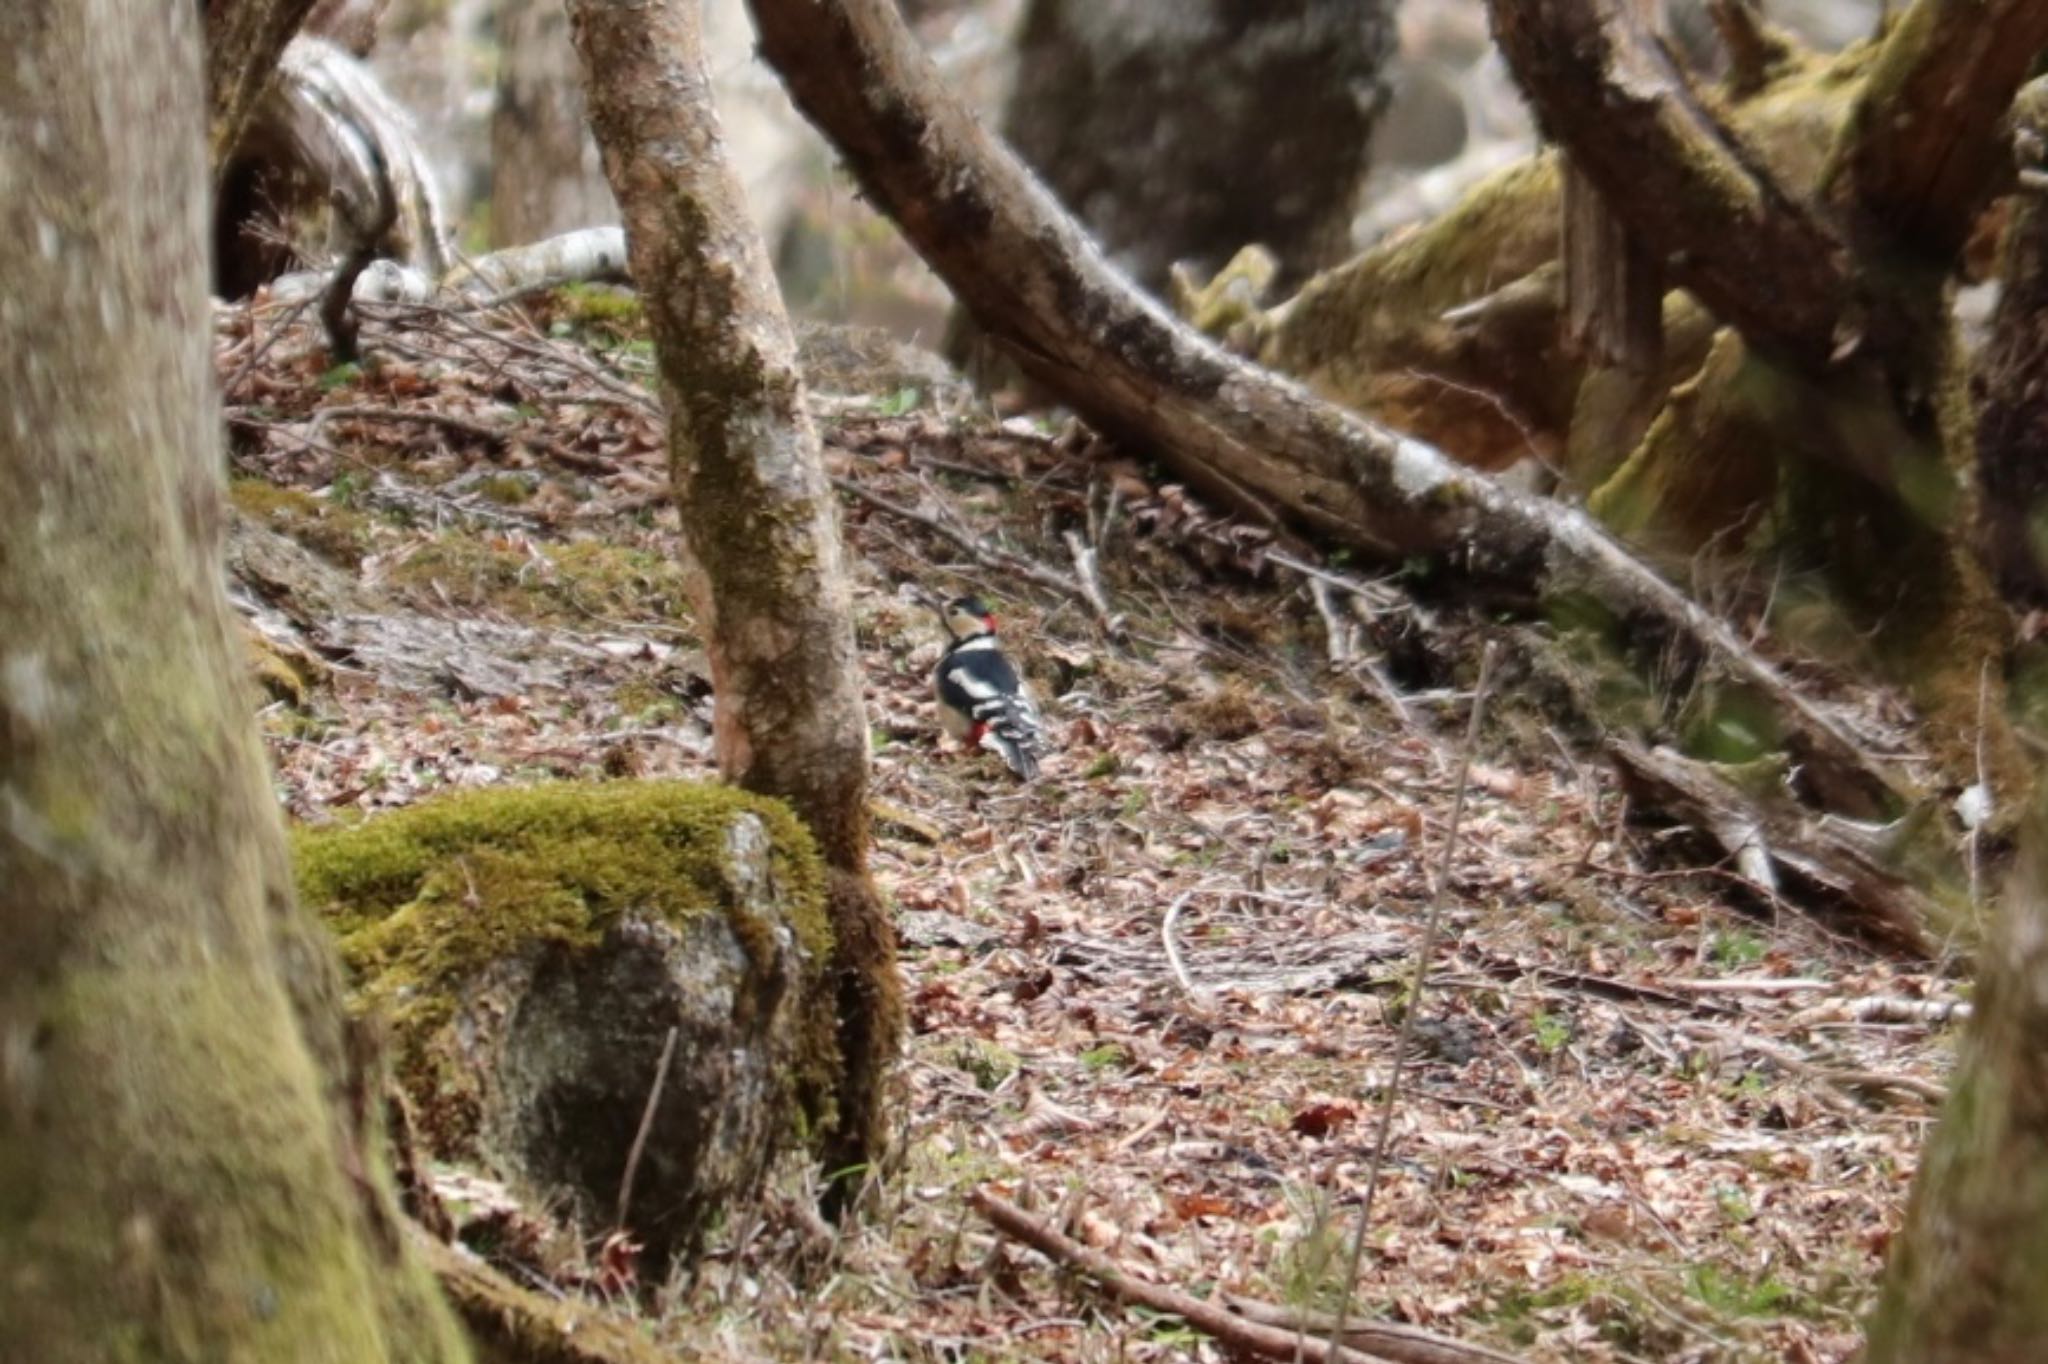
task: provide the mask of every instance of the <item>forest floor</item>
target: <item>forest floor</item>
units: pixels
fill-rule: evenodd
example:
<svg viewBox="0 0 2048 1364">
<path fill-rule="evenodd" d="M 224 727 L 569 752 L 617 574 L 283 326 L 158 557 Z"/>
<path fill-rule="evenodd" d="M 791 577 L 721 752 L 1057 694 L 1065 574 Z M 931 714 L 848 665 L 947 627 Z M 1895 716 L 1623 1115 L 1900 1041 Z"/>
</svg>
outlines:
<svg viewBox="0 0 2048 1364">
<path fill-rule="evenodd" d="M 1476 657 L 1413 642 L 1476 637 L 1387 578 L 1316 592 L 1260 532 L 1211 518 L 1180 490 L 1073 432 L 978 410 L 914 359 L 877 347 L 841 370 L 814 344 L 816 402 L 856 559 L 858 624 L 874 743 L 878 875 L 898 914 L 910 1019 L 899 1150 L 855 1227 L 829 1236 L 807 1211 L 799 1173 L 779 1180 L 763 1215 L 726 1229 L 694 1277 L 653 1294 L 654 1329 L 680 1346 L 746 1358 L 1130 1360 L 1227 1357 L 1176 1319 L 1127 1307 L 989 1228 L 965 1201 L 983 1186 L 1030 1208 L 1145 1281 L 1316 1313 L 1335 1308 L 1461 772 L 1470 788 L 1442 899 L 1443 931 L 1416 1018 L 1351 1316 L 1410 1324 L 1530 1360 L 1835 1361 L 1851 1356 L 1952 1058 L 1954 979 L 1758 902 L 1679 831 L 1638 827 L 1610 770 L 1505 674 L 1473 751 L 1465 751 Z M 397 807 L 446 789 L 560 778 L 711 777 L 709 679 L 684 602 L 660 439 L 630 305 L 597 289 L 541 302 L 531 324 L 426 309 L 382 308 L 364 326 L 365 364 L 333 368 L 313 332 L 279 308 L 222 310 L 217 350 L 234 448 L 234 593 L 262 637 L 266 731 L 284 803 L 298 820 Z M 991 755 L 941 752 L 927 681 L 942 635 L 904 585 L 987 596 L 1045 706 L 1058 747 L 1036 784 L 1017 784 Z M 1111 621 L 1078 590 L 1075 549 L 1093 554 Z M 1333 666 L 1331 628 L 1363 645 Z"/>
</svg>

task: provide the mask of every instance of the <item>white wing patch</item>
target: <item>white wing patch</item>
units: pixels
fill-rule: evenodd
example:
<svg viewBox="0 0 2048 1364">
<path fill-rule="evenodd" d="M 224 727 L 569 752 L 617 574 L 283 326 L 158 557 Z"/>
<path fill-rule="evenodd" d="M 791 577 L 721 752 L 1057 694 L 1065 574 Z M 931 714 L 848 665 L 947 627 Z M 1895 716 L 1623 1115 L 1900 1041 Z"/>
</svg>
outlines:
<svg viewBox="0 0 2048 1364">
<path fill-rule="evenodd" d="M 1000 690 L 991 683 L 975 674 L 972 669 L 963 666 L 950 669 L 946 679 L 979 703 L 1002 696 Z M 974 708 L 978 714 L 982 707 L 978 705 Z"/>
</svg>

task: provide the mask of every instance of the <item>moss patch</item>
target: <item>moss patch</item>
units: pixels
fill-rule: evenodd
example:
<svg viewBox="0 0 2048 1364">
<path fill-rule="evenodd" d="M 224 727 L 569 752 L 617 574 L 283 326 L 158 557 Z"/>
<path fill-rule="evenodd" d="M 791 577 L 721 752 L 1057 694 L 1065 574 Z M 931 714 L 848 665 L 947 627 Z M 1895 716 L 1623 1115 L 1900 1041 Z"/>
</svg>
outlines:
<svg viewBox="0 0 2048 1364">
<path fill-rule="evenodd" d="M 597 618 L 681 620 L 689 615 L 681 567 L 673 561 L 652 551 L 590 539 L 547 544 L 485 534 L 449 532 L 436 536 L 386 570 L 386 581 L 402 595 L 413 598 L 422 609 L 469 608 L 496 612 L 518 621 L 582 626 Z"/>
<path fill-rule="evenodd" d="M 830 992 L 822 982 L 833 939 L 824 911 L 824 874 L 810 833 L 783 804 L 729 787 L 681 783 L 564 783 L 452 795 L 342 828 L 294 831 L 293 850 L 299 894 L 334 931 L 354 985 L 354 1005 L 386 1016 L 393 1027 L 399 1068 L 410 1092 L 435 1099 L 424 1123 L 441 1149 L 468 1140 L 477 1117 L 475 1083 L 434 1046 L 435 1033 L 455 1016 L 459 987 L 492 964 L 537 947 L 591 945 L 625 912 L 655 913 L 677 923 L 706 912 L 724 913 L 750 956 L 766 961 L 773 926 L 745 909 L 728 863 L 726 830 L 744 813 L 761 818 L 771 844 L 770 867 L 809 965 L 802 998 L 818 1001 L 804 1025 L 806 1059 L 796 1084 L 816 1120 L 815 1101 L 835 1067 Z"/>
<path fill-rule="evenodd" d="M 371 522 L 364 514 L 336 506 L 304 490 L 274 485 L 261 479 L 244 478 L 231 481 L 228 494 L 232 505 L 251 520 L 286 535 L 329 560 L 351 569 L 359 567 L 371 545 Z"/>
</svg>

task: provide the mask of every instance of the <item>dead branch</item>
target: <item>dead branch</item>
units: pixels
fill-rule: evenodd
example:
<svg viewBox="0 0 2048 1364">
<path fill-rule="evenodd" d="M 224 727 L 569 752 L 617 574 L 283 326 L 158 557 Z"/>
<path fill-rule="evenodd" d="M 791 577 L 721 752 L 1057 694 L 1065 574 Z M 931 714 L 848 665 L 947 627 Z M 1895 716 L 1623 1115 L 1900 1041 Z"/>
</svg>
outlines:
<svg viewBox="0 0 2048 1364">
<path fill-rule="evenodd" d="M 2009 143 L 2000 130 L 2016 94 L 2048 41 L 2048 8 L 2034 0 L 1918 0 L 1891 31 L 1844 129 L 1840 160 L 1850 171 L 1854 194 L 1870 218 L 1928 258 L 1947 265 L 1955 259 L 1989 195 L 2013 174 Z"/>
<path fill-rule="evenodd" d="M 1846 244 L 1813 206 L 1791 195 L 1700 99 L 1670 53 L 1636 28 L 1614 7 L 1591 0 L 1492 0 L 1490 8 L 1496 40 L 1550 136 L 1570 149 L 1572 162 L 1654 255 L 1668 260 L 1674 279 L 1758 346 L 1787 355 L 1809 369 L 1825 368 L 1840 348 L 1846 319 L 1868 313 Z"/>
<path fill-rule="evenodd" d="M 1513 1358 L 1483 1347 L 1473 1346 L 1415 1328 L 1389 1323 L 1353 1323 L 1344 1326 L 1345 1345 L 1411 1364 L 1504 1364 Z M 1222 1294 L 1231 1311 L 1251 1321 L 1289 1331 L 1329 1337 L 1335 1320 L 1326 1313 L 1284 1307 L 1232 1293 Z"/>
<path fill-rule="evenodd" d="M 344 257 L 323 293 L 319 316 L 328 337 L 330 353 L 338 363 L 353 363 L 359 359 L 358 325 L 351 308 L 357 282 L 379 253 L 380 245 L 398 219 L 398 198 L 392 185 L 380 179 L 374 187 L 374 217 L 359 222 L 353 219 L 345 202 L 339 216 L 346 221 L 350 239 Z"/>
<path fill-rule="evenodd" d="M 651 1088 L 629 1152 L 622 1178 L 616 1207 L 615 1226 L 622 1230 L 627 1228 L 633 1188 L 647 1139 L 651 1131 L 673 1058 L 679 1030 L 673 1024 L 668 1029 Z"/>
<path fill-rule="evenodd" d="M 1124 621 L 1111 607 L 1098 573 L 1098 551 L 1085 542 L 1077 531 L 1068 530 L 1063 537 L 1075 567 L 1077 583 L 1085 600 L 1108 635 L 1114 639 L 1124 634 Z"/>
<path fill-rule="evenodd" d="M 359 405 L 337 405 L 316 409 L 311 415 L 317 419 L 341 419 L 430 425 L 469 435 L 497 446 L 508 446 L 522 440 L 553 461 L 573 471 L 591 476 L 608 475 L 618 471 L 610 461 L 570 450 L 551 440 L 520 433 L 513 429 L 468 419 L 430 408 L 407 409 Z"/>
<path fill-rule="evenodd" d="M 1569 584 L 1598 597 L 1633 630 L 1709 660 L 1772 697 L 1795 758 L 1825 775 L 1820 787 L 1884 805 L 1911 802 L 1911 786 L 1804 699 L 1722 624 L 1645 567 L 1591 519 L 1463 469 L 1429 446 L 1316 400 L 1303 389 L 1222 352 L 1173 319 L 1114 272 L 1026 170 L 952 97 L 888 0 L 750 0 L 764 51 L 807 116 L 835 142 L 871 199 L 889 214 L 989 333 L 1007 345 L 1031 377 L 1070 402 L 1097 427 L 1154 452 L 1192 485 L 1271 524 L 1277 515 L 1377 555 L 1434 554 L 1450 560 L 1478 581 L 1524 592 Z M 1765 230 L 1774 271 L 1788 251 L 1818 258 L 1839 282 L 1831 237 L 1802 215 L 1776 213 L 1774 189 L 1732 164 L 1736 197 Z M 1773 330 L 1832 338 L 1835 290 L 1813 300 L 1774 300 L 1755 306 L 1786 311 Z M 1737 233 L 1727 219 L 1711 246 L 1724 257 Z M 1664 197 L 1631 183 L 1630 203 Z"/>
<path fill-rule="evenodd" d="M 1874 848 L 1794 805 L 1789 796 L 1765 798 L 1744 791 L 1710 764 L 1690 759 L 1666 748 L 1646 749 L 1625 741 L 1609 740 L 1608 748 L 1634 798 L 1671 813 L 1718 838 L 1731 856 L 1755 855 L 1854 907 L 1869 930 L 1920 956 L 1934 955 L 1940 926 L 1953 921 L 1952 913 L 1880 861 Z M 1739 830 L 1740 846 L 1727 845 Z"/>
<path fill-rule="evenodd" d="M 1479 675 L 1474 687 L 1467 730 L 1459 754 L 1452 807 L 1436 873 L 1431 884 L 1422 940 L 1416 954 L 1390 1075 L 1380 1097 L 1373 1151 L 1354 1233 L 1349 1248 L 1343 1290 L 1329 1335 L 1332 1352 L 1340 1348 L 1348 1310 L 1358 1281 L 1375 1198 L 1391 1142 L 1393 1118 L 1408 1057 L 1413 1045 L 1429 972 L 1441 932 L 1444 905 L 1462 826 L 1472 767 L 1481 732 L 1496 656 L 1496 645 L 1490 640 L 1482 652 Z"/>
<path fill-rule="evenodd" d="M 838 490 L 891 516 L 919 525 L 946 540 L 986 567 L 1012 574 L 1091 607 L 1084 589 L 1075 581 L 1013 553 L 989 547 L 934 517 L 869 491 L 853 480 L 835 475 L 830 481 Z"/>
<path fill-rule="evenodd" d="M 1056 1261 L 1080 1270 L 1121 1300 L 1178 1317 L 1227 1345 L 1268 1359 L 1305 1361 L 1309 1364 L 1373 1364 L 1374 1360 L 1408 1364 L 1517 1364 L 1512 1356 L 1399 1327 L 1357 1324 L 1345 1332 L 1354 1345 L 1333 1348 L 1325 1341 L 1257 1322 L 1181 1292 L 1133 1279 L 1112 1259 L 1076 1242 L 983 1188 L 969 1194 L 970 1205 L 1001 1231 Z"/>
</svg>

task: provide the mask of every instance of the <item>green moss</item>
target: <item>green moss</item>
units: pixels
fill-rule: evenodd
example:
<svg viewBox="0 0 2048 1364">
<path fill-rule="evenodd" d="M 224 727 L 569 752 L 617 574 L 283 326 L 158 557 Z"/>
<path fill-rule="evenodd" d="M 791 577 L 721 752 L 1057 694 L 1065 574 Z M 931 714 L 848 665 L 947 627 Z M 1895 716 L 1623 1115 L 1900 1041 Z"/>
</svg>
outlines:
<svg viewBox="0 0 2048 1364">
<path fill-rule="evenodd" d="M 556 294 L 559 318 L 585 328 L 602 326 L 619 331 L 645 332 L 644 309 L 639 293 L 630 289 L 611 285 L 578 283 L 563 286 Z"/>
<path fill-rule="evenodd" d="M 358 567 L 370 549 L 371 523 L 363 514 L 334 505 L 301 489 L 277 486 L 261 479 L 241 478 L 231 481 L 228 495 L 233 506 L 252 520 L 287 536 L 324 557 L 352 569 Z"/>
<path fill-rule="evenodd" d="M 422 1117 L 437 1143 L 461 1142 L 474 1130 L 476 1084 L 434 1046 L 435 1033 L 454 1016 L 456 990 L 485 966 L 538 946 L 591 944 L 624 912 L 652 912 L 677 923 L 706 912 L 726 914 L 743 948 L 759 962 L 771 955 L 774 926 L 745 911 L 729 868 L 725 831 L 743 813 L 760 817 L 769 833 L 771 873 L 786 902 L 812 978 L 802 997 L 820 1002 L 805 1023 L 805 1063 L 796 1083 L 808 1102 L 830 1080 L 834 1024 L 822 980 L 833 942 L 824 907 L 826 881 L 808 830 L 779 802 L 727 787 L 678 783 L 559 784 L 456 794 L 337 829 L 299 829 L 292 838 L 299 895 L 334 931 L 355 986 L 355 1006 L 385 1014 L 393 1027 L 398 1063 L 411 1093 L 433 1095 L 435 1111 Z"/>
<path fill-rule="evenodd" d="M 537 546 L 489 535 L 452 531 L 434 537 L 387 571 L 387 581 L 402 594 L 415 595 L 427 609 L 472 608 L 536 623 L 585 624 L 595 618 L 683 620 L 689 614 L 681 566 L 651 551 L 595 540 L 578 540 Z"/>
</svg>

